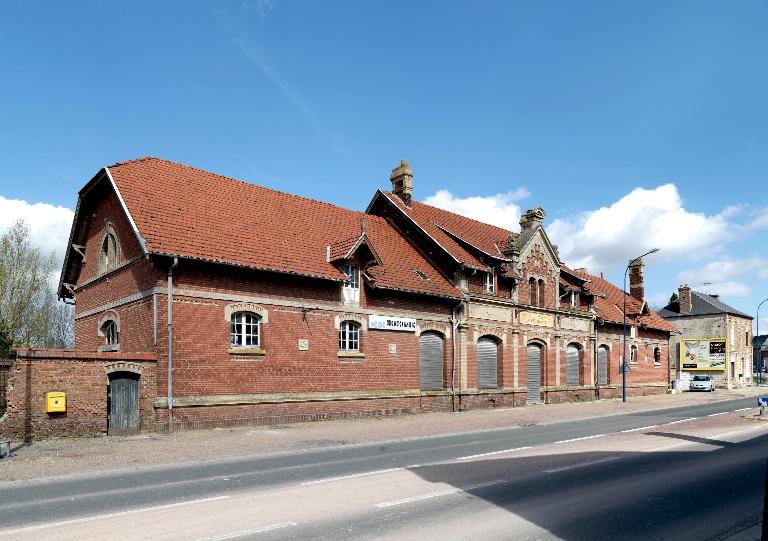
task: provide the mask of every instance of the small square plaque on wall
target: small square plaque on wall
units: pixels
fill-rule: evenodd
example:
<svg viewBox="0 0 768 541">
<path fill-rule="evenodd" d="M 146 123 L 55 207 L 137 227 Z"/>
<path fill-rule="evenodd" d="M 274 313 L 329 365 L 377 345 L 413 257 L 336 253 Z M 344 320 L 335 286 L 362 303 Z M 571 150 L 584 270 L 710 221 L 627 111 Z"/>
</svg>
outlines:
<svg viewBox="0 0 768 541">
<path fill-rule="evenodd" d="M 309 344 L 308 339 L 299 339 L 298 342 L 298 347 L 299 351 L 308 351 L 309 347 Z"/>
<path fill-rule="evenodd" d="M 388 350 L 389 356 L 395 356 L 397 352 L 397 345 L 395 344 L 389 344 L 388 346 Z"/>
</svg>

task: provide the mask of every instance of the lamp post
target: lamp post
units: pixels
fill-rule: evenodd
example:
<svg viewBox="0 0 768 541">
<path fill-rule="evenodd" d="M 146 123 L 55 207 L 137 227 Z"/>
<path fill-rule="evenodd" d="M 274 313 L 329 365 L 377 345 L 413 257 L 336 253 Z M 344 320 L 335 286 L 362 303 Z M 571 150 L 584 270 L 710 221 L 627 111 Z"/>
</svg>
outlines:
<svg viewBox="0 0 768 541">
<path fill-rule="evenodd" d="M 623 347 L 622 370 L 622 401 L 626 403 L 626 384 L 627 360 L 627 346 L 626 317 L 627 295 L 627 275 L 630 266 L 636 261 L 647 255 L 658 252 L 660 248 L 655 248 L 631 260 L 626 267 L 624 277 L 624 287 L 623 291 L 624 295 L 623 318 Z"/>
<path fill-rule="evenodd" d="M 768 299 L 767 298 L 760 302 L 757 308 L 756 321 L 756 334 L 757 338 L 756 342 L 759 342 L 755 348 L 755 360 L 754 364 L 757 369 L 757 383 L 759 386 L 761 382 L 762 362 L 762 345 L 759 341 L 759 312 L 760 308 Z"/>
</svg>

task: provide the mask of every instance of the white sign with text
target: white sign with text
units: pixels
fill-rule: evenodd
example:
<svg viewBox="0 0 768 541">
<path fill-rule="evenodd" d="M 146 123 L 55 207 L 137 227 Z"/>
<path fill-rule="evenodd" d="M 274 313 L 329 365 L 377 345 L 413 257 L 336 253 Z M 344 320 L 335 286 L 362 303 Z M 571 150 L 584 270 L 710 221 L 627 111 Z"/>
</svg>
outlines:
<svg viewBox="0 0 768 541">
<path fill-rule="evenodd" d="M 404 318 L 388 316 L 373 315 L 369 315 L 369 321 L 368 323 L 369 329 L 388 330 L 398 331 L 415 332 L 416 328 L 416 319 L 410 318 Z"/>
</svg>

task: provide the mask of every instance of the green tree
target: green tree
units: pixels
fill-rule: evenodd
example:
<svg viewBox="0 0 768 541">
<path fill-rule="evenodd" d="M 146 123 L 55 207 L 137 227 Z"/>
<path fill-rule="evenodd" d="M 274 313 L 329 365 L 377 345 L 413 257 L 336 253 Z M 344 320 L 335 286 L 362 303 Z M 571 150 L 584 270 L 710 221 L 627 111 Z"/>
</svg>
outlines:
<svg viewBox="0 0 768 541">
<path fill-rule="evenodd" d="M 45 257 L 40 249 L 31 243 L 29 227 L 21 220 L 14 224 L 0 236 L 0 318 L 3 322 L 4 335 L 11 344 L 10 348 L 22 346 L 37 347 L 68 347 L 72 344 L 73 316 L 72 307 L 57 301 L 55 290 L 56 262 L 54 254 Z"/>
<path fill-rule="evenodd" d="M 671 304 L 678 301 L 678 294 L 675 292 L 673 292 L 670 297 L 669 302 L 669 304 Z"/>
</svg>

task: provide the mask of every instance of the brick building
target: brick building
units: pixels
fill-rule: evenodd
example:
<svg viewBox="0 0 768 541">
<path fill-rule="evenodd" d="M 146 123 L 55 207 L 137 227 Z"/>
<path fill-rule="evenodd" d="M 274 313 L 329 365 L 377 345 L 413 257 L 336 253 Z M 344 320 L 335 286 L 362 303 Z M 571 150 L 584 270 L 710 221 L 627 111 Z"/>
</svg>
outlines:
<svg viewBox="0 0 768 541">
<path fill-rule="evenodd" d="M 565 267 L 541 224 L 546 213 L 538 207 L 523 214 L 519 235 L 413 200 L 413 173 L 405 161 L 391 172 L 392 191 L 378 190 L 364 213 L 268 189 L 156 158 L 143 158 L 103 168 L 81 189 L 58 294 L 76 302 L 76 349 L 105 352 L 155 354 L 153 412 L 137 415 L 145 429 L 150 417 L 157 425 L 187 427 L 314 419 L 436 409 L 460 409 L 617 396 L 620 392 L 624 293 L 600 277 Z M 654 313 L 644 300 L 642 261 L 632 267 L 626 317 L 630 331 L 629 394 L 665 392 L 668 384 L 669 337 L 674 327 Z M 141 375 L 128 372 L 119 377 L 141 382 Z M 147 409 L 143 398 L 136 407 Z"/>
<path fill-rule="evenodd" d="M 728 388 L 749 385 L 752 381 L 753 367 L 753 356 L 752 317 L 722 302 L 719 295 L 696 292 L 688 284 L 678 287 L 678 300 L 671 303 L 659 311 L 659 315 L 675 325 L 681 333 L 672 336 L 671 343 L 672 363 L 682 375 L 689 373 L 703 373 L 710 374 L 717 384 Z M 680 360 L 681 342 L 687 339 L 721 339 L 726 341 L 727 348 L 722 367 L 714 370 L 686 369 L 685 363 Z"/>
</svg>

